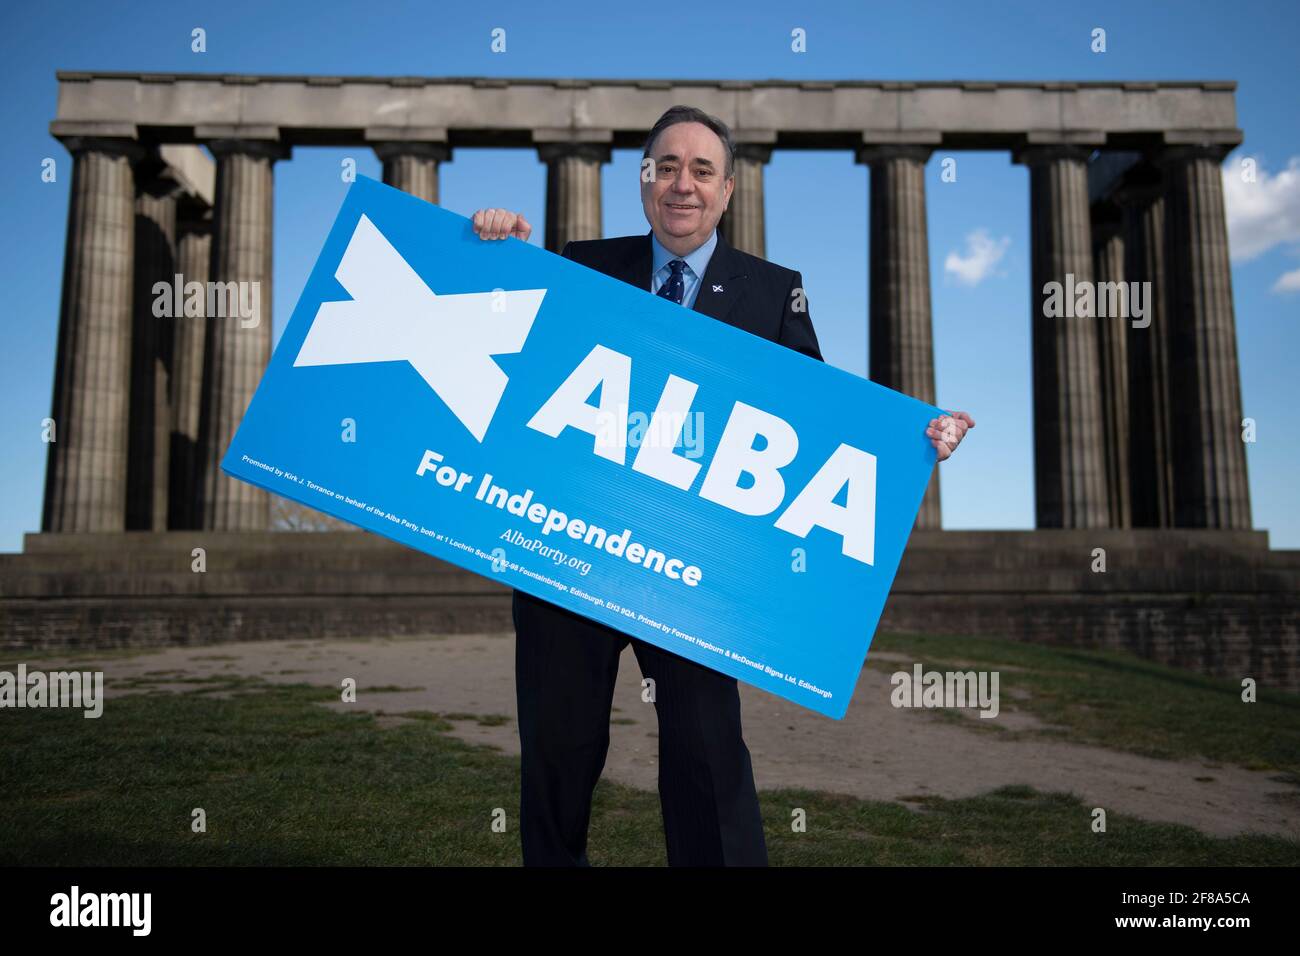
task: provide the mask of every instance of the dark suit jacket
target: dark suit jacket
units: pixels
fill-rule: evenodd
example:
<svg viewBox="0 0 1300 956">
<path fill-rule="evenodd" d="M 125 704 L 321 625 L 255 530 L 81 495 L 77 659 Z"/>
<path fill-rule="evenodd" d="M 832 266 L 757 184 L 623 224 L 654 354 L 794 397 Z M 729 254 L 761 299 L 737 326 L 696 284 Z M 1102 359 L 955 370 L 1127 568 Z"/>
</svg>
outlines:
<svg viewBox="0 0 1300 956">
<path fill-rule="evenodd" d="M 715 248 L 707 266 L 694 305 L 694 310 L 822 361 L 818 343 L 808 312 L 801 274 L 731 247 L 719 229 Z M 652 275 L 652 230 L 643 235 L 568 242 L 561 252 L 562 256 L 650 292 Z"/>
</svg>

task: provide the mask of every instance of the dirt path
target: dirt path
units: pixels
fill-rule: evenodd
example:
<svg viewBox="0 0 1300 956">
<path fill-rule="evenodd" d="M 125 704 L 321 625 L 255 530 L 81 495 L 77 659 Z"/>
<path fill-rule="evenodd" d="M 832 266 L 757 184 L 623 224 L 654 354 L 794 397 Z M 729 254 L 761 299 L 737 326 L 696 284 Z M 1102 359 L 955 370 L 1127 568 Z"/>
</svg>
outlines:
<svg viewBox="0 0 1300 956">
<path fill-rule="evenodd" d="M 1004 785 L 1026 784 L 1039 790 L 1073 792 L 1087 804 L 1156 821 L 1186 824 L 1218 837 L 1254 831 L 1300 839 L 1299 789 L 1267 779 L 1271 774 L 1197 760 L 1163 761 L 1090 746 L 1056 741 L 1010 741 L 923 710 L 894 709 L 889 702 L 889 674 L 867 667 L 845 719 L 836 722 L 741 683 L 745 732 L 759 788 L 806 787 L 883 801 L 925 795 L 955 798 L 977 795 Z M 78 667 L 105 670 L 106 698 L 130 691 L 112 688 L 115 680 L 177 670 L 189 676 L 240 674 L 277 682 L 306 682 L 338 687 L 345 676 L 357 679 L 358 703 L 328 705 L 339 710 L 358 708 L 393 714 L 408 710 L 507 715 L 511 720 L 495 726 L 469 718 L 455 721 L 455 736 L 470 743 L 493 745 L 508 754 L 518 754 L 515 706 L 513 632 L 414 639 L 244 643 L 170 649 Z M 657 730 L 653 705 L 640 701 L 640 671 L 629 647 L 621 661 L 605 778 L 647 790 L 656 790 Z M 997 720 L 1014 729 L 1041 726 L 1031 715 L 1004 710 Z M 420 687 L 397 693 L 367 693 L 367 687 Z M 27 667 L 58 669 L 57 658 Z M 872 660 L 903 660 L 902 656 L 876 653 Z M 193 685 L 163 685 L 190 691 Z"/>
</svg>

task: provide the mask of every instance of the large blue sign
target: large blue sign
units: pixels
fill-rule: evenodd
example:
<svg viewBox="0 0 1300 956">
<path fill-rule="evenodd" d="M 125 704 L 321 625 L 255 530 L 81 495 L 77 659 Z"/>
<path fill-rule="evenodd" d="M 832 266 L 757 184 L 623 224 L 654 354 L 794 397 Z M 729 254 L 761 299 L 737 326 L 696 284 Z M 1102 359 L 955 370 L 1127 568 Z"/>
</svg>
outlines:
<svg viewBox="0 0 1300 956">
<path fill-rule="evenodd" d="M 229 474 L 523 591 L 835 718 L 844 716 L 935 461 L 925 428 L 940 410 L 520 241 L 483 242 L 466 219 L 370 179 L 359 178 L 350 189 L 275 353 L 221 466 Z"/>
</svg>

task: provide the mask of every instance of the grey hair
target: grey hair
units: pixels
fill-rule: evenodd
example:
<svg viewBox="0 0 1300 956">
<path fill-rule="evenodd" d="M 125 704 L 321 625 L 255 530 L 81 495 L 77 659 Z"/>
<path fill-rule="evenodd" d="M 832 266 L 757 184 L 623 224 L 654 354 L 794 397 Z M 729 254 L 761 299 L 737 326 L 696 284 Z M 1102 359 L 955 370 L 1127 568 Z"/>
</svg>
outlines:
<svg viewBox="0 0 1300 956">
<path fill-rule="evenodd" d="M 643 151 L 643 159 L 650 157 L 651 147 L 660 133 L 671 125 L 687 122 L 698 122 L 710 129 L 718 136 L 724 146 L 725 167 L 724 178 L 730 178 L 733 174 L 735 148 L 729 128 L 724 122 L 696 107 L 681 105 L 674 105 L 662 114 L 648 134 Z"/>
</svg>

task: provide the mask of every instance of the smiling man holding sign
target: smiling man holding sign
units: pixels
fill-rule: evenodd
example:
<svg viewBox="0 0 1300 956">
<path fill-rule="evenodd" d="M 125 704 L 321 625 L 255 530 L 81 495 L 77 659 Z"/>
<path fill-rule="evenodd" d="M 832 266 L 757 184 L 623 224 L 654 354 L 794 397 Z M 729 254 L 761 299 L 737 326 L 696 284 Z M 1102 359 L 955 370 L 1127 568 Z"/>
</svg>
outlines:
<svg viewBox="0 0 1300 956">
<path fill-rule="evenodd" d="M 646 139 L 642 200 L 651 229 L 647 235 L 568 243 L 560 258 L 522 243 L 482 242 L 532 233 L 522 215 L 489 208 L 467 220 L 365 178 L 355 182 L 222 465 L 228 473 L 512 586 L 522 767 L 521 839 L 528 865 L 585 865 L 591 797 L 604 765 L 619 654 L 631 642 L 659 720 L 661 798 L 670 865 L 764 865 L 767 855 L 750 759 L 741 731 L 738 678 L 834 718 L 843 717 L 936 459 L 946 459 L 974 422 L 964 413 L 950 414 L 823 364 L 798 274 L 732 248 L 715 227 L 734 189 L 732 144 L 726 125 L 696 109 L 674 106 Z M 686 445 L 684 423 L 704 422 L 700 445 Z M 343 419 L 357 423 L 355 443 L 338 440 Z"/>
<path fill-rule="evenodd" d="M 583 863 L 591 797 L 605 760 L 612 695 L 621 652 L 630 640 L 644 677 L 652 683 L 659 724 L 661 797 L 670 864 L 735 865 L 766 863 L 766 849 L 749 755 L 743 740 L 736 679 L 515 590 L 517 681 L 523 761 L 522 827 L 526 863 Z M 795 308 L 802 297 L 801 275 L 733 249 L 715 228 L 734 190 L 732 144 L 725 124 L 699 110 L 676 106 L 662 116 L 648 137 L 640 192 L 651 235 L 568 243 L 561 255 L 822 361 L 807 309 Z M 727 420 L 698 495 L 744 514 L 768 515 L 787 497 L 780 470 L 795 458 L 799 440 L 789 422 L 737 401 Z M 869 565 L 874 562 L 877 457 L 842 443 L 803 489 L 779 511 L 774 526 L 803 538 L 816 524 L 843 536 L 842 553 Z M 627 366 L 610 354 L 594 351 L 528 424 L 555 437 L 566 427 L 587 429 L 595 412 L 585 401 L 599 386 L 601 412 L 627 405 Z M 637 452 L 632 467 L 684 490 L 694 486 L 700 466 L 658 443 L 646 443 Z M 474 229 L 483 238 L 528 238 L 532 228 L 520 214 L 487 208 L 473 215 Z M 929 420 L 924 431 L 943 461 L 975 422 L 965 412 Z M 671 375 L 654 414 L 688 412 L 696 385 Z M 597 449 L 597 453 L 623 464 L 625 444 Z M 847 503 L 842 507 L 833 500 L 846 488 Z M 767 441 L 760 452 L 752 447 L 759 434 Z"/>
</svg>

